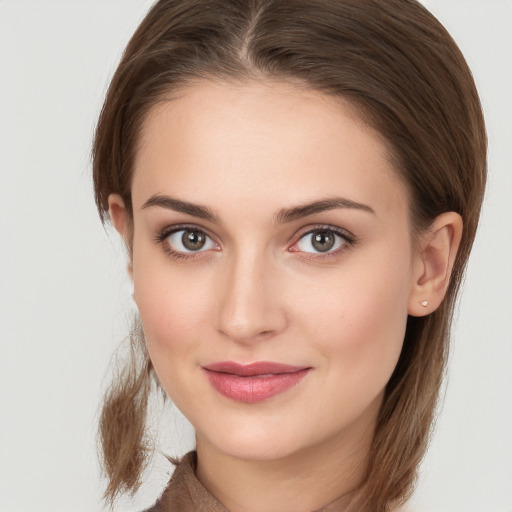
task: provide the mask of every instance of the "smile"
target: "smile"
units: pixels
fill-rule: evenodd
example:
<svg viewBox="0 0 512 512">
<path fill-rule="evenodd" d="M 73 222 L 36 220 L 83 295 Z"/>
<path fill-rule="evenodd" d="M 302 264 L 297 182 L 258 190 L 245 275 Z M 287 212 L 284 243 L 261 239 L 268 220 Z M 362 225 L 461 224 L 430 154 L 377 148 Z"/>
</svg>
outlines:
<svg viewBox="0 0 512 512">
<path fill-rule="evenodd" d="M 263 401 L 284 392 L 298 384 L 312 369 L 311 367 L 301 367 L 269 362 L 258 362 L 247 365 L 243 365 L 232 362 L 217 362 L 202 367 L 210 383 L 216 391 L 230 399 L 240 402 L 251 403 Z"/>
</svg>

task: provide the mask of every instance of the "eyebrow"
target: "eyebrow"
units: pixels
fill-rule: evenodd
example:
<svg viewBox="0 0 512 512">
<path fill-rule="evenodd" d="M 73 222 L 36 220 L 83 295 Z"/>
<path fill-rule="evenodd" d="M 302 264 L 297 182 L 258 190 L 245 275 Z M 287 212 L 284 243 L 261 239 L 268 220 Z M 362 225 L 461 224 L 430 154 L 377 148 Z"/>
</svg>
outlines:
<svg viewBox="0 0 512 512">
<path fill-rule="evenodd" d="M 220 218 L 216 215 L 214 211 L 207 207 L 184 201 L 164 195 L 153 195 L 142 205 L 142 209 L 144 209 L 156 206 L 172 210 L 183 213 L 216 223 L 220 223 Z"/>
<path fill-rule="evenodd" d="M 375 215 L 375 211 L 370 206 L 342 197 L 333 197 L 301 205 L 291 208 L 287 208 L 279 210 L 274 217 L 275 224 L 284 224 L 309 216 L 313 214 L 340 208 L 361 210 Z M 200 205 L 181 200 L 165 195 L 153 195 L 142 205 L 142 209 L 144 209 L 156 206 L 187 214 L 219 224 L 221 223 L 220 217 L 211 209 L 205 206 Z"/>
<path fill-rule="evenodd" d="M 287 209 L 281 209 L 275 216 L 275 220 L 276 224 L 279 224 L 291 222 L 313 214 L 340 208 L 347 209 L 355 209 L 370 213 L 375 215 L 375 211 L 370 206 L 341 197 L 333 197 Z"/>
</svg>

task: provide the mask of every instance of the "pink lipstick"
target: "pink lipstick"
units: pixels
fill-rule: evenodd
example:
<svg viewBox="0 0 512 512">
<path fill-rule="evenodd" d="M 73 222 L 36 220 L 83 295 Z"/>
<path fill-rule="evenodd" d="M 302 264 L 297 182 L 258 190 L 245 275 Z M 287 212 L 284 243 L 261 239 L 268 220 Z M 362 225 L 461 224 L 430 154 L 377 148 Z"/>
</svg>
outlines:
<svg viewBox="0 0 512 512">
<path fill-rule="evenodd" d="M 221 394 L 236 401 L 250 403 L 266 400 L 291 388 L 298 384 L 312 368 L 301 366 L 293 366 L 279 363 L 267 362 L 257 362 L 247 365 L 228 361 L 209 364 L 202 367 L 211 385 Z"/>
</svg>

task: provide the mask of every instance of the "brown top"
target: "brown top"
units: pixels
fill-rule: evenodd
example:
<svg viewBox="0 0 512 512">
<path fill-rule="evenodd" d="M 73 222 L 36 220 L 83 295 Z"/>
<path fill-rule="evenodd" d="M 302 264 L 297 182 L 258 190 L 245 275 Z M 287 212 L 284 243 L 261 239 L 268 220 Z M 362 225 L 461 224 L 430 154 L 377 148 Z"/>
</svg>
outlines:
<svg viewBox="0 0 512 512">
<path fill-rule="evenodd" d="M 196 475 L 197 457 L 196 452 L 188 452 L 183 458 L 177 466 L 173 475 L 166 489 L 161 497 L 154 506 L 143 512 L 229 512 L 200 482 Z M 343 497 L 316 511 L 317 512 L 342 512 L 347 504 L 347 497 Z"/>
<path fill-rule="evenodd" d="M 191 451 L 185 455 L 177 466 L 166 489 L 155 505 L 144 512 L 195 512 L 199 511 L 210 512 L 229 512 L 200 482 L 195 474 L 197 463 L 197 455 L 195 451 Z"/>
</svg>

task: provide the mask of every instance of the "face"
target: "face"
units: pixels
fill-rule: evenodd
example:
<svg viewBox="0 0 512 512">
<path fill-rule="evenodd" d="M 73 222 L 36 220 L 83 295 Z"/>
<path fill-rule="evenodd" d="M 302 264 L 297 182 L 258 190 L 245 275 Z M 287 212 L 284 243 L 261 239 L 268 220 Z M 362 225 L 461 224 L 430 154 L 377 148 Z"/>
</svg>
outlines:
<svg viewBox="0 0 512 512">
<path fill-rule="evenodd" d="M 154 107 L 144 124 L 133 175 L 133 271 L 134 294 L 146 336 L 149 353 L 160 381 L 172 400 L 195 427 L 199 444 L 232 456 L 257 460 L 279 458 L 354 438 L 354 432 L 372 432 L 383 392 L 400 355 L 414 279 L 414 254 L 409 223 L 407 192 L 391 165 L 382 139 L 359 120 L 349 105 L 323 95 L 281 83 L 239 85 L 205 82 L 188 87 L 179 97 Z"/>
</svg>

